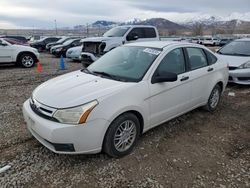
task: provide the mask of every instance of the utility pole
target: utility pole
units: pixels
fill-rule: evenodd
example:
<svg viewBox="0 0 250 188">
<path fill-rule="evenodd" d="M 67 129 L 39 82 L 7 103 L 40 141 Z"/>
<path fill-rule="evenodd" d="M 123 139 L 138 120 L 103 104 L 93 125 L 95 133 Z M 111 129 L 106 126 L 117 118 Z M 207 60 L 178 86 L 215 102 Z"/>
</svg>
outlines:
<svg viewBox="0 0 250 188">
<path fill-rule="evenodd" d="M 87 22 L 87 29 L 86 27 L 87 31 L 87 37 L 89 37 L 89 26 Z"/>
<path fill-rule="evenodd" d="M 56 19 L 54 20 L 55 24 L 55 29 L 56 35 L 58 35 L 57 24 L 57 20 Z"/>
</svg>

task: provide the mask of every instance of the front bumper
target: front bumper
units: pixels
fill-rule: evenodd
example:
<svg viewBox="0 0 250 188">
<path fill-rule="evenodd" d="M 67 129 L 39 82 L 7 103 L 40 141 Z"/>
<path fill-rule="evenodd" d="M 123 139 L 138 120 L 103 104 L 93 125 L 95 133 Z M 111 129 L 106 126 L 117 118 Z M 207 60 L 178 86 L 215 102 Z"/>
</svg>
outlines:
<svg viewBox="0 0 250 188">
<path fill-rule="evenodd" d="M 42 144 L 50 150 L 56 153 L 63 154 L 91 154 L 100 152 L 102 149 L 102 145 L 103 141 L 109 122 L 103 119 L 97 119 L 86 123 L 82 125 L 72 125 L 64 124 L 45 119 L 45 118 L 41 117 L 34 113 L 30 106 L 29 99 L 23 105 L 23 115 L 28 129 L 35 138 Z"/>
<path fill-rule="evenodd" d="M 66 58 L 76 61 L 81 61 L 82 58 L 81 57 L 80 53 L 76 54 L 78 53 L 69 53 L 71 54 L 67 53 L 66 54 Z"/>
<path fill-rule="evenodd" d="M 245 85 L 250 85 L 250 69 L 237 69 L 235 70 L 229 71 L 229 82 L 234 83 Z"/>
</svg>

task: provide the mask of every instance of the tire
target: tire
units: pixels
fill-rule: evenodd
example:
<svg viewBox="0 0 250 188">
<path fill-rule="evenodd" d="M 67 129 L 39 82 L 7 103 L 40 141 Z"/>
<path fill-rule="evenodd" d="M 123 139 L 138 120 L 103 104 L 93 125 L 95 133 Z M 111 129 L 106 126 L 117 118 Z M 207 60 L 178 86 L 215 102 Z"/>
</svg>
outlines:
<svg viewBox="0 0 250 188">
<path fill-rule="evenodd" d="M 21 55 L 18 60 L 18 64 L 25 68 L 30 68 L 34 66 L 35 64 L 35 62 L 36 60 L 34 55 L 30 53 L 25 53 Z"/>
<path fill-rule="evenodd" d="M 122 157 L 129 154 L 133 149 L 136 144 L 139 137 L 140 131 L 140 123 L 138 119 L 134 114 L 130 113 L 125 113 L 116 118 L 110 125 L 107 131 L 104 139 L 103 148 L 104 152 L 108 154 L 109 156 L 117 158 Z"/>
<path fill-rule="evenodd" d="M 207 103 L 206 106 L 203 107 L 208 111 L 211 112 L 215 111 L 219 103 L 221 98 L 222 89 L 218 84 L 212 89 L 214 90 L 212 90 Z"/>
</svg>

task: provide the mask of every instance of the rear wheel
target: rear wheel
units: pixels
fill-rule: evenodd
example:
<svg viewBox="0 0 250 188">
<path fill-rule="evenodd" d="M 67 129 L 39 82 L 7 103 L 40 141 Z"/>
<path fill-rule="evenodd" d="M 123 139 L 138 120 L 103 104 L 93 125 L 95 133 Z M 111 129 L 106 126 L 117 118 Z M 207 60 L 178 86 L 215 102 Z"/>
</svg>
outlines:
<svg viewBox="0 0 250 188">
<path fill-rule="evenodd" d="M 207 104 L 206 103 L 205 109 L 210 112 L 211 112 L 215 111 L 220 101 L 221 95 L 222 90 L 220 86 L 217 84 L 213 89 L 209 97 Z"/>
<path fill-rule="evenodd" d="M 34 55 L 27 53 L 23 53 L 25 54 L 22 54 L 18 60 L 18 64 L 25 68 L 29 68 L 34 66 L 35 62 L 35 60 Z"/>
<path fill-rule="evenodd" d="M 140 130 L 140 124 L 138 119 L 134 114 L 130 113 L 125 113 L 120 116 L 113 121 L 110 126 L 105 136 L 103 149 L 109 156 L 114 157 L 121 157 L 126 155 L 130 153 L 133 149 L 138 139 Z"/>
</svg>

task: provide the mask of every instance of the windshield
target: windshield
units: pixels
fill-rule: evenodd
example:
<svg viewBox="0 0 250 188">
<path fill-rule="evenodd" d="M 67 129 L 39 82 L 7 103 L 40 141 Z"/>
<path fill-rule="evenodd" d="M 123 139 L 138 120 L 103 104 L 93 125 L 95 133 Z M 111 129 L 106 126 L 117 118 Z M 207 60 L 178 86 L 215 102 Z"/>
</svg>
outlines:
<svg viewBox="0 0 250 188">
<path fill-rule="evenodd" d="M 128 82 L 139 82 L 143 77 L 151 65 L 157 57 L 161 52 L 161 50 L 153 48 L 128 46 L 122 46 L 124 47 L 119 47 L 109 52 L 96 61 L 88 67 L 88 71 L 94 74 L 95 73 L 105 75 L 110 77 L 110 78 Z"/>
<path fill-rule="evenodd" d="M 113 28 L 106 32 L 106 34 L 105 32 L 103 36 L 106 37 L 120 37 L 124 36 L 124 35 L 128 30 L 130 27 L 115 27 L 117 28 Z"/>
<path fill-rule="evenodd" d="M 65 42 L 68 38 L 62 38 L 59 40 L 55 42 L 57 43 L 61 43 Z"/>
<path fill-rule="evenodd" d="M 62 44 L 65 46 L 66 46 L 70 44 L 75 40 L 73 39 L 69 39 L 71 40 L 68 40 Z"/>
<path fill-rule="evenodd" d="M 230 43 L 225 46 L 218 51 L 219 54 L 229 55 L 242 56 L 250 56 L 250 41 L 234 41 Z"/>
</svg>

